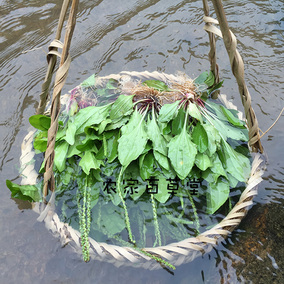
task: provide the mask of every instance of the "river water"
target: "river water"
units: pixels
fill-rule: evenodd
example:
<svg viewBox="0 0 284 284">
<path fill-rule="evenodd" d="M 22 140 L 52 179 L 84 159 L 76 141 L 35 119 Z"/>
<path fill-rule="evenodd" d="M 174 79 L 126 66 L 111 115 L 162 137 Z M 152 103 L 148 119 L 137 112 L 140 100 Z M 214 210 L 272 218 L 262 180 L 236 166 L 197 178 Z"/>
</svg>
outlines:
<svg viewBox="0 0 284 284">
<path fill-rule="evenodd" d="M 124 283 L 128 282 L 147 283 L 284 283 L 284 206 L 284 150 L 283 118 L 261 139 L 268 158 L 264 180 L 259 187 L 259 193 L 249 214 L 231 236 L 210 253 L 198 258 L 189 264 L 179 266 L 172 274 L 164 270 L 150 271 L 134 268 L 117 268 L 110 264 L 94 261 L 85 264 L 68 246 L 61 248 L 60 242 L 47 231 L 43 224 L 36 221 L 37 214 L 32 211 L 28 203 L 11 199 L 5 184 L 6 179 L 17 181 L 21 143 L 29 126 L 28 119 L 35 111 L 47 65 L 45 55 L 48 45 L 54 37 L 62 1 L 50 0 L 0 0 L 0 90 L 1 94 L 0 115 L 0 171 L 1 193 L 0 216 L 0 283 Z M 64 92 L 68 91 L 95 72 L 101 76 L 124 71 L 158 71 L 173 74 L 180 70 L 193 78 L 210 67 L 207 59 L 208 45 L 208 36 L 203 30 L 202 1 L 142 0 L 133 1 L 113 0 L 81 0 L 79 7 L 77 23 L 71 47 L 72 62 Z M 247 83 L 252 97 L 252 102 L 262 130 L 266 130 L 277 117 L 283 106 L 283 72 L 284 68 L 283 47 L 283 35 L 284 25 L 283 0 L 236 1 L 226 0 L 224 4 L 230 27 L 238 39 L 238 48 L 244 59 Z M 225 81 L 223 91 L 241 109 L 241 105 L 235 81 L 232 77 L 228 59 L 222 40 L 217 40 L 217 53 L 221 76 Z"/>
</svg>

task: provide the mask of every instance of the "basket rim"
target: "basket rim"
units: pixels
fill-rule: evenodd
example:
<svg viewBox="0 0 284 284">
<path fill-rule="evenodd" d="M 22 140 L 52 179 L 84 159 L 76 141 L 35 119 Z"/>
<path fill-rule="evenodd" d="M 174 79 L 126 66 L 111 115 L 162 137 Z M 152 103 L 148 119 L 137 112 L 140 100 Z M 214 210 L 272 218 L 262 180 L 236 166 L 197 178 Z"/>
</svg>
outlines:
<svg viewBox="0 0 284 284">
<path fill-rule="evenodd" d="M 250 207 L 253 203 L 253 198 L 257 193 L 258 184 L 262 181 L 262 176 L 264 172 L 264 158 L 260 153 L 252 153 L 253 159 L 250 176 L 247 182 L 246 188 L 242 193 L 239 200 L 223 220 L 212 228 L 202 233 L 195 237 L 190 237 L 184 240 L 157 247 L 147 247 L 142 250 L 159 256 L 176 266 L 189 262 L 198 256 L 208 252 L 231 233 L 240 223 L 247 213 Z M 90 250 L 90 258 L 97 259 L 113 263 L 117 266 L 127 265 L 143 267 L 151 270 L 161 268 L 161 265 L 151 258 L 130 247 L 125 247 L 97 242 L 89 236 Z M 81 253 L 80 239 L 81 233 L 65 223 L 61 222 L 57 214 L 54 211 L 55 193 L 54 191 L 45 209 L 42 203 L 35 203 L 34 210 L 40 214 L 37 220 L 41 222 L 44 221 L 47 228 L 60 237 L 63 246 L 69 243 L 76 252 Z M 22 145 L 22 155 L 20 159 L 21 168 L 25 168 L 21 175 L 26 179 L 21 184 L 34 184 L 37 178 L 37 174 L 32 164 L 24 162 L 28 159 L 33 158 L 32 145 L 34 130 L 30 130 L 24 139 Z M 107 76 L 99 77 L 101 79 L 119 79 L 123 76 L 137 77 L 144 80 L 149 78 L 164 81 L 173 80 L 177 80 L 179 75 L 171 75 L 163 73 L 143 71 L 144 72 L 134 72 L 124 71 L 117 74 L 112 74 Z M 225 95 L 219 95 L 220 101 L 228 108 L 238 109 L 232 102 L 228 101 Z M 66 104 L 69 93 L 62 97 L 61 103 Z"/>
</svg>

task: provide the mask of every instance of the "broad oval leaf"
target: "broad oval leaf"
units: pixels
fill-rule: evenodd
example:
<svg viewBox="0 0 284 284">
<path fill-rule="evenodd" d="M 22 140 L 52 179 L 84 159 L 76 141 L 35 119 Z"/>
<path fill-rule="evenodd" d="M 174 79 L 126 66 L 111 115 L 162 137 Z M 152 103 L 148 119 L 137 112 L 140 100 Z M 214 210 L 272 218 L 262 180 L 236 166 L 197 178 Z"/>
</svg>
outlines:
<svg viewBox="0 0 284 284">
<path fill-rule="evenodd" d="M 224 167 L 228 173 L 230 173 L 233 177 L 242 182 L 245 182 L 249 176 L 250 172 L 250 162 L 248 158 L 232 149 L 230 145 L 225 141 L 222 141 L 221 145 L 222 145 L 223 158 L 222 162 Z"/>
<path fill-rule="evenodd" d="M 29 120 L 30 124 L 34 127 L 40 130 L 42 130 L 44 131 L 49 129 L 51 122 L 51 118 L 47 116 L 43 115 L 34 115 L 29 118 Z"/>
<path fill-rule="evenodd" d="M 245 123 L 237 118 L 238 117 L 235 117 L 231 111 L 221 105 L 220 107 L 224 115 L 225 115 L 229 122 L 235 126 L 244 127 L 244 125 Z"/>
<path fill-rule="evenodd" d="M 201 122 L 203 121 L 202 116 L 196 104 L 194 103 L 190 103 L 188 106 L 188 112 L 191 117 L 195 118 Z"/>
<path fill-rule="evenodd" d="M 14 183 L 9 180 L 6 180 L 6 184 L 8 188 L 9 188 L 11 192 L 11 196 L 14 198 L 18 198 L 18 199 L 38 202 L 41 201 L 41 191 L 38 187 L 37 185 L 19 185 Z"/>
<path fill-rule="evenodd" d="M 118 158 L 122 166 L 127 167 L 131 162 L 139 157 L 143 151 L 146 145 L 148 138 L 147 134 L 145 130 L 145 124 L 144 117 L 138 116 L 136 114 L 137 111 L 135 111 L 131 118 L 129 122 L 125 127 L 124 131 L 122 131 L 122 135 L 118 141 Z M 130 123 L 133 124 L 134 128 L 129 126 Z M 137 118 L 132 119 L 133 115 Z"/>
<path fill-rule="evenodd" d="M 83 133 L 86 126 L 90 126 L 95 124 L 99 124 L 108 117 L 111 106 L 112 105 L 106 105 L 100 107 L 92 106 L 82 109 L 81 109 L 75 117 L 74 124 L 76 127 L 76 134 L 79 134 Z"/>
<path fill-rule="evenodd" d="M 84 172 L 88 175 L 89 175 L 91 169 L 99 169 L 101 164 L 101 162 L 95 158 L 95 155 L 90 151 L 86 151 L 84 155 L 80 161 L 79 164 Z"/>
<path fill-rule="evenodd" d="M 177 114 L 178 110 L 178 105 L 179 107 L 180 100 L 177 101 L 171 104 L 166 104 L 161 107 L 159 114 L 158 120 L 160 123 L 167 122 L 168 122 L 175 118 Z"/>
<path fill-rule="evenodd" d="M 184 125 L 186 112 L 185 111 L 183 108 L 179 108 L 177 116 L 172 120 L 172 133 L 173 135 L 177 135 L 181 133 L 182 130 Z"/>
<path fill-rule="evenodd" d="M 147 133 L 150 140 L 152 141 L 153 145 L 153 149 L 157 151 L 166 156 L 167 154 L 167 143 L 165 139 L 161 133 L 161 131 L 156 121 L 154 113 L 152 119 L 148 119 L 147 126 Z"/>
<path fill-rule="evenodd" d="M 195 159 L 197 152 L 196 146 L 191 140 L 191 139 L 190 135 L 186 132 L 186 128 L 184 127 L 181 133 L 173 138 L 172 139 L 169 143 L 168 146 L 168 156 L 174 169 L 181 180 L 185 179 L 188 175 L 192 168 L 194 164 Z"/>
<path fill-rule="evenodd" d="M 208 214 L 214 214 L 225 202 L 228 199 L 230 190 L 228 181 L 222 181 L 224 180 L 219 179 L 217 183 L 209 183 L 207 189 L 207 210 Z"/>
<path fill-rule="evenodd" d="M 160 175 L 158 177 L 158 193 L 154 194 L 154 198 L 161 203 L 164 203 L 170 198 L 171 194 L 168 190 L 169 181 L 165 180 L 167 179 Z"/>
<path fill-rule="evenodd" d="M 207 168 L 212 166 L 212 163 L 209 158 L 206 154 L 198 153 L 197 153 L 195 161 L 196 166 L 200 169 L 200 170 L 205 171 Z"/>
<path fill-rule="evenodd" d="M 216 152 L 218 147 L 219 147 L 221 139 L 220 135 L 217 129 L 213 126 L 209 124 L 204 124 L 202 125 L 205 130 L 207 134 L 208 140 L 208 150 L 210 158 L 215 152 Z"/>
<path fill-rule="evenodd" d="M 117 119 L 123 116 L 132 114 L 133 108 L 133 95 L 120 95 L 117 99 L 112 106 L 110 113 L 110 119 L 112 120 Z"/>
<path fill-rule="evenodd" d="M 149 153 L 146 153 L 141 156 L 140 155 L 139 161 L 140 175 L 143 180 L 145 180 L 149 178 L 149 177 L 153 175 L 154 169 L 154 157 L 152 152 L 147 152 Z"/>
<path fill-rule="evenodd" d="M 69 147 L 69 145 L 67 142 L 63 141 L 64 142 L 59 144 L 61 145 L 56 146 L 54 152 L 55 150 L 54 162 L 55 166 L 56 166 L 59 172 L 61 172 L 65 169 L 66 165 L 66 159 Z"/>
<path fill-rule="evenodd" d="M 170 170 L 170 166 L 169 162 L 168 157 L 164 155 L 159 152 L 154 150 L 154 156 L 159 165 L 164 169 L 166 169 L 168 171 Z"/>
<path fill-rule="evenodd" d="M 151 88 L 153 88 L 161 92 L 168 92 L 172 90 L 163 82 L 158 80 L 147 80 L 143 82 L 143 85 L 145 85 Z"/>
<path fill-rule="evenodd" d="M 200 153 L 203 153 L 207 150 L 208 146 L 208 137 L 206 132 L 204 128 L 201 124 L 202 123 L 197 123 L 197 125 L 193 128 L 192 135 L 193 142 L 197 145 L 197 148 Z"/>
</svg>

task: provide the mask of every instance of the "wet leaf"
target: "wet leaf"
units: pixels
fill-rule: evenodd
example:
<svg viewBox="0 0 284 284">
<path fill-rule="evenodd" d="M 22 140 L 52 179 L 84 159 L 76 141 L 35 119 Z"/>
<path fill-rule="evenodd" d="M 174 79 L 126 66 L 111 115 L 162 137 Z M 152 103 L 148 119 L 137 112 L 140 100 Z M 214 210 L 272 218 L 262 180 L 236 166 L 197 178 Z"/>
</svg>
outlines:
<svg viewBox="0 0 284 284">
<path fill-rule="evenodd" d="M 172 90 L 163 82 L 158 80 L 147 80 L 143 82 L 143 85 L 145 85 L 151 88 L 153 88 L 161 92 L 168 92 Z"/>
<path fill-rule="evenodd" d="M 95 124 L 99 124 L 108 117 L 110 108 L 111 108 L 111 105 L 100 106 L 102 107 L 91 106 L 80 110 L 76 116 L 74 122 L 74 124 L 77 130 L 76 129 L 76 134 L 78 134 L 83 133 L 86 126 L 90 126 Z"/>
<path fill-rule="evenodd" d="M 197 154 L 195 159 L 195 163 L 196 165 L 200 170 L 204 171 L 208 168 L 212 166 L 212 163 L 209 158 L 206 154 L 198 153 Z"/>
<path fill-rule="evenodd" d="M 112 120 L 117 119 L 121 117 L 126 115 L 130 115 L 133 111 L 133 95 L 120 95 L 117 99 L 112 106 L 110 113 L 110 119 Z"/>
<path fill-rule="evenodd" d="M 75 142 L 75 137 L 76 131 L 77 129 L 75 124 L 73 123 L 74 119 L 70 119 L 67 123 L 67 127 L 65 139 L 70 145 L 73 145 Z"/>
<path fill-rule="evenodd" d="M 194 128 L 193 127 L 192 136 L 193 141 L 197 146 L 197 148 L 200 153 L 204 153 L 207 150 L 208 146 L 208 137 L 206 132 L 202 124 L 198 122 Z"/>
<path fill-rule="evenodd" d="M 209 124 L 204 124 L 202 125 L 205 130 L 207 134 L 208 140 L 208 148 L 209 156 L 212 156 L 217 150 L 220 144 L 221 138 L 219 133 L 215 127 Z"/>
<path fill-rule="evenodd" d="M 182 130 L 184 125 L 185 117 L 186 114 L 183 108 L 179 108 L 177 116 L 172 120 L 172 133 L 173 135 L 177 135 L 181 133 Z"/>
<path fill-rule="evenodd" d="M 228 173 L 230 173 L 233 177 L 242 182 L 245 182 L 249 176 L 250 172 L 250 162 L 248 158 L 232 149 L 228 143 L 224 141 L 222 141 L 221 146 L 222 144 L 223 159 L 223 163 L 224 167 Z"/>
<path fill-rule="evenodd" d="M 221 105 L 220 107 L 224 115 L 225 115 L 229 122 L 235 126 L 244 127 L 245 122 L 240 120 L 236 117 L 235 117 L 231 111 Z"/>
<path fill-rule="evenodd" d="M 118 144 L 119 132 L 117 131 L 113 133 L 112 137 L 108 138 L 107 143 L 107 154 L 108 162 L 111 163 L 114 161 L 118 154 Z"/>
<path fill-rule="evenodd" d="M 170 170 L 170 165 L 168 157 L 164 155 L 159 152 L 154 150 L 154 155 L 155 159 L 162 168 L 168 171 Z"/>
<path fill-rule="evenodd" d="M 210 214 L 214 214 L 226 201 L 228 199 L 230 190 L 228 182 L 221 179 L 219 179 L 217 183 L 209 183 L 207 189 L 207 213 Z"/>
<path fill-rule="evenodd" d="M 152 141 L 153 145 L 153 149 L 159 152 L 164 155 L 167 155 L 167 143 L 165 139 L 161 133 L 161 131 L 157 123 L 155 118 L 155 114 L 153 112 L 152 119 L 148 119 L 147 126 L 147 133 L 150 140 Z"/>
<path fill-rule="evenodd" d="M 41 131 L 43 132 L 39 132 L 34 139 L 33 145 L 35 149 L 41 152 L 45 152 L 47 148 L 47 135 L 48 135 L 47 131 Z"/>
<path fill-rule="evenodd" d="M 168 192 L 168 187 L 169 181 L 168 181 L 161 175 L 157 177 L 158 179 L 158 193 L 154 194 L 154 198 L 161 203 L 165 203 L 170 197 L 171 195 L 172 194 Z"/>
<path fill-rule="evenodd" d="M 100 160 L 98 160 L 96 159 L 94 154 L 90 151 L 86 151 L 83 156 L 79 163 L 79 165 L 85 173 L 85 174 L 89 175 L 91 169 L 99 169 L 101 164 Z"/>
<path fill-rule="evenodd" d="M 41 201 L 41 196 L 40 189 L 35 185 L 18 185 L 14 183 L 9 180 L 6 180 L 6 184 L 9 189 L 10 189 L 11 193 L 11 197 L 23 200 L 33 201 L 37 202 Z"/>
<path fill-rule="evenodd" d="M 208 74 L 208 75 L 204 82 L 208 87 L 212 86 L 214 83 L 215 79 L 214 75 L 212 71 L 211 70 Z"/>
<path fill-rule="evenodd" d="M 69 145 L 68 143 L 64 141 L 63 143 L 60 143 L 60 145 L 56 146 L 54 150 L 55 151 L 54 162 L 54 163 L 57 168 L 59 172 L 61 172 L 65 169 L 66 165 L 66 160 L 69 147 Z"/>
<path fill-rule="evenodd" d="M 209 72 L 205 71 L 199 75 L 195 80 L 194 78 L 194 83 L 198 85 L 206 84 L 205 83 L 205 82 L 208 77 L 208 73 Z"/>
<path fill-rule="evenodd" d="M 175 118 L 178 112 L 178 108 L 180 101 L 180 100 L 177 101 L 171 104 L 166 104 L 161 107 L 159 114 L 158 120 L 160 123 L 167 122 L 168 122 Z"/>
<path fill-rule="evenodd" d="M 192 168 L 194 164 L 195 158 L 197 153 L 196 146 L 191 140 L 191 139 L 190 135 L 186 132 L 186 128 L 184 127 L 181 133 L 173 138 L 172 139 L 169 143 L 168 146 L 168 156 L 174 169 L 178 175 L 181 180 L 185 179 L 188 175 Z"/>
<path fill-rule="evenodd" d="M 96 79 L 95 78 L 95 74 L 92 75 L 81 83 L 82 88 L 83 87 L 87 87 L 94 86 L 95 84 Z"/>
<path fill-rule="evenodd" d="M 195 118 L 201 122 L 203 121 L 202 116 L 196 104 L 195 103 L 191 103 L 189 104 L 187 109 L 190 116 L 194 118 Z"/>
<path fill-rule="evenodd" d="M 118 141 L 118 158 L 122 166 L 127 167 L 132 161 L 137 159 L 143 151 L 146 145 L 148 139 L 147 134 L 145 130 L 145 123 L 143 115 L 138 114 L 137 109 L 132 116 L 128 124 L 124 126 L 121 130 L 122 134 Z"/>
<path fill-rule="evenodd" d="M 152 152 L 148 152 L 139 157 L 139 162 L 140 174 L 141 178 L 145 181 L 147 179 L 151 176 L 153 175 L 154 171 L 154 157 Z"/>
<path fill-rule="evenodd" d="M 212 164 L 211 168 L 210 168 L 213 173 L 214 180 L 216 183 L 218 179 L 221 175 L 222 176 L 227 178 L 227 175 L 219 158 L 216 152 L 212 157 L 211 160 L 212 160 Z"/>
<path fill-rule="evenodd" d="M 29 118 L 29 120 L 30 124 L 34 127 L 40 130 L 42 130 L 44 131 L 49 129 L 51 122 L 51 118 L 47 116 L 43 115 L 34 115 Z"/>
<path fill-rule="evenodd" d="M 228 137 L 229 138 L 235 139 L 235 140 L 248 141 L 248 130 L 245 128 L 237 128 L 228 123 L 228 121 L 226 117 L 220 109 L 220 105 L 207 101 L 206 104 L 210 108 L 214 111 L 215 115 L 217 115 L 217 120 L 216 118 L 212 118 L 210 119 L 214 125 L 214 126 L 219 132 L 223 137 L 226 141 Z"/>
</svg>

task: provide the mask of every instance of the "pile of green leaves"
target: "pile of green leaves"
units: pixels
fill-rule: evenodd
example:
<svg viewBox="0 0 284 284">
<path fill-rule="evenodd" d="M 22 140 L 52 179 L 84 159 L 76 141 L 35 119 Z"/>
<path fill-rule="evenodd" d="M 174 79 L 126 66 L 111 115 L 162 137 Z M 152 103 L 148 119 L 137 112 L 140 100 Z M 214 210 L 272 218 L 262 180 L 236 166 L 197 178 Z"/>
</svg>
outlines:
<svg viewBox="0 0 284 284">
<path fill-rule="evenodd" d="M 250 162 L 242 142 L 248 141 L 248 132 L 243 121 L 238 119 L 237 111 L 228 109 L 219 104 L 200 98 L 194 100 L 186 99 L 163 105 L 158 112 L 152 105 L 141 111 L 133 101 L 133 95 L 120 94 L 113 103 L 100 106 L 90 106 L 64 117 L 59 125 L 59 130 L 56 138 L 54 168 L 57 181 L 58 196 L 61 197 L 62 213 L 66 218 L 71 218 L 65 209 L 69 203 L 70 207 L 79 207 L 81 214 L 77 223 L 84 227 L 87 235 L 90 230 L 90 217 L 93 221 L 91 226 L 97 239 L 101 234 L 114 238 L 127 229 L 128 239 L 135 244 L 135 238 L 132 234 L 130 212 L 136 212 L 138 230 L 141 237 L 141 246 L 145 245 L 145 224 L 152 218 L 155 234 L 155 244 L 161 245 L 165 232 L 161 233 L 162 215 L 168 220 L 166 224 L 174 223 L 182 231 L 180 224 L 189 224 L 193 221 L 180 218 L 184 215 L 190 215 L 194 222 L 198 234 L 198 217 L 193 200 L 185 184 L 186 179 L 201 178 L 207 182 L 206 194 L 207 206 L 207 213 L 213 214 L 222 206 L 229 197 L 230 189 L 235 187 L 239 182 L 246 182 L 250 171 Z M 50 117 L 37 115 L 30 118 L 30 122 L 38 131 L 34 139 L 34 148 L 39 152 L 45 152 L 47 145 L 47 131 L 50 125 Z M 40 201 L 39 185 L 19 186 L 7 180 L 13 197 L 23 197 L 29 200 Z M 197 88 L 203 91 L 207 96 L 219 86 L 212 87 L 214 80 L 211 73 L 204 72 L 195 81 Z M 181 206 L 166 207 L 167 203 L 173 204 L 173 197 L 169 191 L 170 180 L 178 180 L 179 188 L 175 195 L 181 200 Z M 143 83 L 160 91 L 172 91 L 164 82 L 152 80 Z M 130 193 L 122 188 L 124 180 L 137 180 L 134 193 Z M 158 181 L 158 193 L 146 194 L 146 188 L 151 186 L 150 181 L 152 177 Z M 116 185 L 116 189 L 108 193 L 105 189 L 105 182 L 110 178 Z M 141 208 L 139 200 L 149 200 L 141 204 Z M 189 204 L 184 204 L 185 199 L 190 200 Z M 187 206 L 192 209 L 185 214 Z M 183 230 L 182 237 L 187 234 Z M 77 192 L 71 194 L 73 189 Z M 175 208 L 172 212 L 169 208 Z"/>
</svg>

